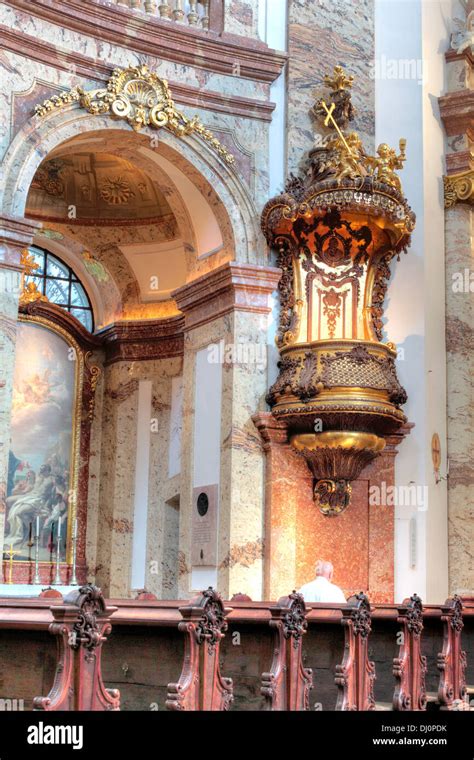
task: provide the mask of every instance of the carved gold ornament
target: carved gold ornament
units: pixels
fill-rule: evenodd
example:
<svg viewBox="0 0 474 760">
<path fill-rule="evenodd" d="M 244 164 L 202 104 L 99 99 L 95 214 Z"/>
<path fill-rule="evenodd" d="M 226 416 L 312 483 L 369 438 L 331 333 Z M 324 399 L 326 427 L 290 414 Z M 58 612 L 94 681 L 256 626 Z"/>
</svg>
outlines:
<svg viewBox="0 0 474 760">
<path fill-rule="evenodd" d="M 92 352 L 88 351 L 84 357 L 85 365 L 89 373 L 89 385 L 90 387 L 87 419 L 91 422 L 93 421 L 95 404 L 96 392 L 97 384 L 101 376 L 102 372 L 101 368 L 97 365 L 91 362 Z"/>
<path fill-rule="evenodd" d="M 459 202 L 464 202 L 474 204 L 474 170 L 470 170 L 459 174 L 445 176 L 443 179 L 444 183 L 444 190 L 445 208 L 450 208 Z"/>
<path fill-rule="evenodd" d="M 210 130 L 206 129 L 197 115 L 189 119 L 175 107 L 167 81 L 159 77 L 145 65 L 114 70 L 105 89 L 98 89 L 86 92 L 79 86 L 71 90 L 52 97 L 35 107 L 35 114 L 41 117 L 75 102 L 92 114 L 110 114 L 112 118 L 126 120 L 137 133 L 144 127 L 151 127 L 156 129 L 165 128 L 179 137 L 196 133 L 204 140 L 229 164 L 235 164 L 235 159 L 217 139 Z"/>
<path fill-rule="evenodd" d="M 25 248 L 21 251 L 20 258 L 20 264 L 24 269 L 24 275 L 29 276 L 40 267 L 36 262 L 33 255 L 29 250 Z"/>
<path fill-rule="evenodd" d="M 23 289 L 20 295 L 19 303 L 22 305 L 38 301 L 43 301 L 47 302 L 49 299 L 38 290 L 35 283 L 30 281 L 24 285 Z"/>
<path fill-rule="evenodd" d="M 335 65 L 333 71 L 333 75 L 326 74 L 323 81 L 325 86 L 333 91 L 350 89 L 353 85 L 354 79 L 353 75 L 346 76 L 343 67 L 339 65 Z"/>
<path fill-rule="evenodd" d="M 39 266 L 35 261 L 34 256 L 30 253 L 28 249 L 22 249 L 20 256 L 20 263 L 23 268 L 22 279 L 22 288 L 19 300 L 20 305 L 31 303 L 37 301 L 46 301 L 50 300 L 38 290 L 36 283 L 32 282 L 26 282 L 26 277 L 31 275 L 37 270 Z"/>
<path fill-rule="evenodd" d="M 274 417 L 286 428 L 291 445 L 306 462 L 313 478 L 313 495 L 315 504 L 326 517 L 339 515 L 350 505 L 352 484 L 383 451 L 388 440 L 407 422 L 402 407 L 408 398 L 396 375 L 396 346 L 385 341 L 384 304 L 392 259 L 407 249 L 416 218 L 401 190 L 401 183 L 396 171 L 404 164 L 406 141 L 400 140 L 398 152 L 385 143 L 379 145 L 375 157 L 367 154 L 358 133 L 347 127 L 355 116 L 351 100 L 352 79 L 338 65 L 324 80 L 331 93 L 317 101 L 310 112 L 326 131 L 311 145 L 299 176 L 289 176 L 283 192 L 268 201 L 262 213 L 261 226 L 269 245 L 275 249 L 282 274 L 279 284 L 280 312 L 276 341 L 280 353 L 279 374 L 265 397 Z"/>
<path fill-rule="evenodd" d="M 386 143 L 379 144 L 376 156 L 371 156 L 366 153 L 359 135 L 355 131 L 347 132 L 348 123 L 354 119 L 355 111 L 351 101 L 351 95 L 349 91 L 353 87 L 354 76 L 346 76 L 341 66 L 334 66 L 333 75 L 325 74 L 323 81 L 325 86 L 331 90 L 328 101 L 322 98 L 317 100 L 310 111 L 311 116 L 327 130 L 333 130 L 336 134 L 326 134 L 324 147 L 319 149 L 319 165 L 320 174 L 331 175 L 339 181 L 345 178 L 359 179 L 363 181 L 368 176 L 402 192 L 401 182 L 395 170 L 401 169 L 406 159 L 406 140 L 402 138 L 399 142 L 399 154 Z"/>
</svg>

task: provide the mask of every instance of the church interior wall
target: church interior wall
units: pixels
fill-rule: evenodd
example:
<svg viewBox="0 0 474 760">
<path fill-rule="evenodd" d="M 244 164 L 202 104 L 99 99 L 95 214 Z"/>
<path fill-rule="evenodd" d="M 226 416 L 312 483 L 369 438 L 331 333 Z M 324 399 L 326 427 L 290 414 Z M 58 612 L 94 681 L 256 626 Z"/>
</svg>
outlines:
<svg viewBox="0 0 474 760">
<path fill-rule="evenodd" d="M 419 0 L 410 0 L 402 17 L 379 0 L 361 0 L 348 15 L 345 0 L 326 4 L 289 1 L 287 41 L 277 30 L 268 0 L 226 0 L 225 32 L 248 37 L 249 45 L 287 43 L 289 62 L 277 80 L 243 74 L 238 65 L 232 73 L 135 52 L 132 45 L 102 44 L 87 31 L 68 30 L 6 5 L 2 12 L 6 26 L 21 25 L 21 44 L 9 41 L 3 60 L 1 145 L 6 181 L 2 205 L 7 214 L 28 215 L 28 189 L 39 166 L 48 156 L 73 155 L 76 150 L 107 151 L 145 172 L 162 188 L 174 215 L 182 248 L 181 269 L 159 300 L 144 291 L 148 274 L 144 260 L 160 246 L 165 267 L 177 240 L 151 224 L 120 226 L 46 222 L 50 237 L 38 228 L 34 241 L 75 267 L 90 295 L 100 336 L 126 322 L 189 315 L 178 307 L 179 290 L 236 262 L 264 269 L 275 263 L 258 227 L 258 214 L 270 195 L 283 187 L 284 174 L 300 171 L 304 151 L 318 138 L 308 112 L 315 98 L 314 79 L 341 58 L 356 80 L 354 125 L 370 153 L 381 139 L 395 145 L 402 135 L 408 139 L 408 158 L 402 182 L 418 218 L 410 252 L 396 263 L 388 293 L 384 340 L 393 340 L 399 349 L 398 372 L 408 392 L 407 417 L 415 425 L 401 444 L 396 460 L 395 485 L 427 487 L 429 501 L 409 510 L 395 507 L 394 548 L 394 596 L 398 601 L 416 589 L 432 601 L 441 601 L 449 592 L 470 587 L 473 528 L 468 509 L 470 474 L 467 451 L 472 433 L 471 351 L 472 309 L 467 298 L 455 298 L 448 284 L 453 274 L 471 266 L 472 211 L 460 205 L 445 215 L 441 180 L 446 140 L 436 100 L 449 86 L 459 86 L 460 63 L 447 70 L 438 46 L 454 4 L 441 0 L 429 17 Z M 109 362 L 100 350 L 92 358 L 103 370 L 96 388 L 90 452 L 86 559 L 91 576 L 111 597 L 130 596 L 142 587 L 162 598 L 187 597 L 208 584 L 218 587 L 226 597 L 241 591 L 256 599 L 285 592 L 289 566 L 296 586 L 308 580 L 318 550 L 334 551 L 318 530 L 308 473 L 293 461 L 294 483 L 281 518 L 281 550 L 289 565 L 269 582 L 268 511 L 264 446 L 252 417 L 267 410 L 265 394 L 276 375 L 278 354 L 273 344 L 278 307 L 273 287 L 273 314 L 239 307 L 214 316 L 204 312 L 197 322 L 184 325 L 184 356 Z M 176 105 L 190 117 L 196 112 L 236 159 L 236 169 L 227 169 L 197 137 L 177 138 L 163 130 L 154 146 L 152 129 L 137 136 L 123 123 L 85 114 L 74 105 L 36 121 L 32 107 L 51 94 L 79 85 L 87 89 L 103 86 L 114 66 L 140 65 L 145 63 L 177 86 Z M 380 473 L 372 465 L 355 484 L 354 511 L 336 527 L 352 522 L 347 538 L 368 558 L 369 514 L 363 505 L 371 478 L 378 480 L 390 466 L 380 460 Z M 193 560 L 195 499 L 201 487 L 217 502 L 210 528 L 211 562 Z M 385 56 L 426 62 L 424 81 L 385 78 L 373 73 L 374 62 Z M 369 581 L 370 568 L 348 554 L 346 568 L 335 565 L 347 594 Z M 208 363 L 210 352 L 217 346 L 253 346 L 254 360 Z M 5 322 L 10 358 L 14 355 L 15 300 L 0 294 L 0 311 Z M 441 438 L 441 479 L 434 478 L 430 440 L 436 431 Z M 373 585 L 375 599 L 393 580 L 384 563 Z M 86 267 L 85 251 L 103 268 L 103 282 Z M 272 151 L 281 157 L 276 169 L 268 166 Z M 374 540 L 375 553 L 382 551 L 385 533 Z M 6 404 L 12 385 L 12 371 L 6 378 Z M 180 466 L 169 466 L 179 448 Z M 274 17 L 286 18 L 281 4 Z M 279 107 L 272 115 L 273 95 Z M 448 516 L 448 455 L 450 468 Z"/>
</svg>

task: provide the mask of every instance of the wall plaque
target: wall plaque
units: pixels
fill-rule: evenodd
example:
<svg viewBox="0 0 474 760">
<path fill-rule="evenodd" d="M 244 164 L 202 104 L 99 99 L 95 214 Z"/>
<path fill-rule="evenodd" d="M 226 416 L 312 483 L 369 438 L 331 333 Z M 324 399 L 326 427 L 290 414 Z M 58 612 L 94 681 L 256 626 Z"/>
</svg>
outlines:
<svg viewBox="0 0 474 760">
<path fill-rule="evenodd" d="M 198 486 L 193 489 L 192 546 L 192 566 L 211 566 L 217 564 L 218 486 L 217 484 Z"/>
</svg>

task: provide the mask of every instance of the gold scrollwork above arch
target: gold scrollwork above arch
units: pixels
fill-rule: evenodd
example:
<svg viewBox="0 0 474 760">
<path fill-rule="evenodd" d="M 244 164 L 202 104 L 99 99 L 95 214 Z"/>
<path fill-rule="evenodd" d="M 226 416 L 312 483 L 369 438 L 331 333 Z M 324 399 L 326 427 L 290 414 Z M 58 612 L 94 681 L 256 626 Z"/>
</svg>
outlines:
<svg viewBox="0 0 474 760">
<path fill-rule="evenodd" d="M 165 128 L 179 137 L 195 133 L 208 143 L 227 164 L 235 164 L 235 158 L 202 123 L 197 115 L 190 119 L 177 109 L 172 98 L 168 82 L 149 70 L 146 65 L 122 69 L 114 69 L 105 89 L 98 89 L 86 92 L 79 86 L 51 97 L 35 107 L 35 115 L 43 117 L 54 111 L 76 102 L 90 113 L 96 115 L 109 113 L 112 118 L 125 120 L 137 132 L 148 126 L 156 129 Z"/>
</svg>

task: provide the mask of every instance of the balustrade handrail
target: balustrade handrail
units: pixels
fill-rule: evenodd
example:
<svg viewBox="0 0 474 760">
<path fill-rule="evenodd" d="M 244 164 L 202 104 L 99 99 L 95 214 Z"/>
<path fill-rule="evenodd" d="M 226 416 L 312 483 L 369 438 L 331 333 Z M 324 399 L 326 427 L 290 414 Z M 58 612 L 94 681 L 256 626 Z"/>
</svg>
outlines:
<svg viewBox="0 0 474 760">
<path fill-rule="evenodd" d="M 128 9 L 133 13 L 146 14 L 158 20 L 166 22 L 180 24 L 191 28 L 221 33 L 223 30 L 224 0 L 96 0 L 96 2 L 109 5 L 114 4 L 124 9 Z"/>
<path fill-rule="evenodd" d="M 190 600 L 142 600 L 119 598 L 106 599 L 106 604 L 117 608 L 112 617 L 113 625 L 144 625 L 175 626 L 182 619 L 178 609 Z M 63 604 L 63 599 L 41 598 L 24 598 L 2 597 L 0 601 L 0 629 L 16 628 L 43 630 L 52 622 L 51 607 Z M 223 602 L 233 608 L 228 617 L 229 622 L 252 623 L 267 623 L 271 618 L 271 609 L 277 605 L 276 601 L 243 602 L 231 600 Z M 306 603 L 308 625 L 320 623 L 333 624 L 340 624 L 342 611 L 347 605 L 323 603 Z M 372 620 L 390 620 L 396 622 L 400 605 L 374 603 L 372 607 Z M 423 619 L 440 619 L 442 604 L 423 605 Z M 474 618 L 474 607 L 468 604 L 463 607 L 463 618 Z"/>
</svg>

